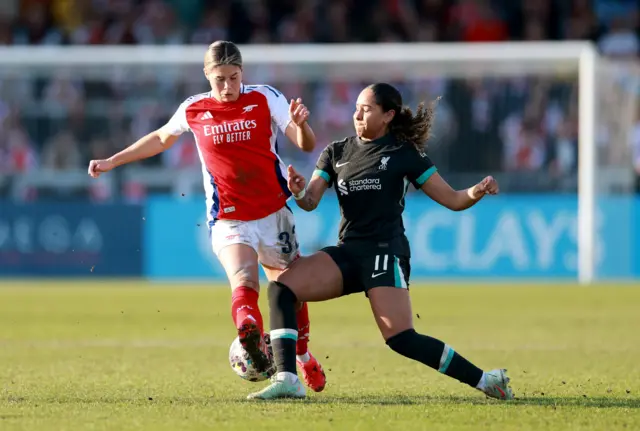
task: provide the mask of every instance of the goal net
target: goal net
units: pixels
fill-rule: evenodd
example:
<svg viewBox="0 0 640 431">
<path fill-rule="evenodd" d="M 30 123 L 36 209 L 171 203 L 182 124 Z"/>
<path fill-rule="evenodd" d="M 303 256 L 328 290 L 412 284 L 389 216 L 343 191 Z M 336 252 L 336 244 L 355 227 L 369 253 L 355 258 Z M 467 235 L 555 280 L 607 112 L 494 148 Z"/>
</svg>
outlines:
<svg viewBox="0 0 640 431">
<path fill-rule="evenodd" d="M 432 207 L 408 206 L 407 229 L 414 248 L 413 265 L 417 275 L 574 278 L 586 283 L 596 280 L 636 278 L 640 273 L 637 245 L 637 172 L 633 165 L 640 167 L 640 110 L 638 104 L 640 74 L 637 64 L 601 59 L 589 43 L 510 43 L 502 44 L 417 44 L 278 46 L 242 46 L 245 82 L 271 84 L 290 98 L 300 96 L 310 108 L 320 149 L 310 155 L 281 144 L 280 156 L 309 175 L 319 152 L 326 143 L 353 133 L 351 116 L 358 91 L 370 82 L 385 81 L 397 85 L 409 106 L 440 97 L 428 150 L 444 178 L 457 188 L 471 186 L 488 174 L 497 177 L 503 196 L 484 201 L 468 213 L 443 215 Z M 201 193 L 200 169 L 190 136 L 183 137 L 174 149 L 147 163 L 131 166 L 98 182 L 87 182 L 85 168 L 72 160 L 107 156 L 162 124 L 187 96 L 209 90 L 202 71 L 205 47 L 94 47 L 0 48 L 0 114 L 4 147 L 32 144 L 40 168 L 0 183 L 0 191 L 6 197 L 29 199 L 34 189 L 39 197 L 86 193 L 94 199 L 121 196 L 138 200 L 157 190 L 175 194 L 188 190 Z M 300 219 L 300 241 L 310 250 L 334 241 L 335 233 L 314 228 L 322 220 Z"/>
</svg>

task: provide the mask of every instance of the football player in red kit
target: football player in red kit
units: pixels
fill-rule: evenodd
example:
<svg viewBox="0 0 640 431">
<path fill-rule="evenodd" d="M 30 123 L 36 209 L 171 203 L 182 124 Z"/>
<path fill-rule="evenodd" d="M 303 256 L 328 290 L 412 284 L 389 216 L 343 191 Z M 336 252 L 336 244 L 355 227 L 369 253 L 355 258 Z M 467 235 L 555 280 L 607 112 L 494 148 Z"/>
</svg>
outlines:
<svg viewBox="0 0 640 431">
<path fill-rule="evenodd" d="M 204 72 L 212 91 L 189 97 L 182 103 L 167 124 L 108 159 L 90 161 L 89 173 L 93 178 L 118 166 L 150 157 L 170 148 L 182 133 L 193 132 L 202 166 L 209 229 L 212 247 L 225 270 L 233 290 L 231 312 L 240 340 L 258 370 L 264 370 L 269 366 L 268 350 L 264 340 L 263 321 L 258 305 L 260 264 L 271 281 L 300 255 L 296 237 L 294 217 L 286 202 L 291 195 L 287 185 L 287 173 L 278 153 L 277 134 L 278 130 L 305 152 L 313 151 L 316 137 L 307 123 L 309 112 L 300 99 L 289 102 L 276 88 L 265 85 L 243 85 L 242 80 L 242 59 L 240 51 L 233 42 L 217 41 L 209 46 L 204 58 Z M 297 313 L 298 324 L 297 359 L 307 385 L 317 393 L 325 387 L 326 378 L 321 366 L 308 350 L 309 322 L 307 303 L 302 303 Z"/>
</svg>

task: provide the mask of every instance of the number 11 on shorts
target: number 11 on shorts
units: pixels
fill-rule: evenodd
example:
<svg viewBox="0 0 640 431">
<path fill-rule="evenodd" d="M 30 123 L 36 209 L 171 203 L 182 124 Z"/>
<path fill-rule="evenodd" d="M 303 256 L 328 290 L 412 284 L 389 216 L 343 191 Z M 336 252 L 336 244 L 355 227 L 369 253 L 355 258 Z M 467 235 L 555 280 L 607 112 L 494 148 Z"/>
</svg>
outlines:
<svg viewBox="0 0 640 431">
<path fill-rule="evenodd" d="M 383 255 L 382 259 L 381 259 L 381 255 L 376 255 L 375 259 L 374 270 L 372 274 L 372 278 L 375 278 L 384 274 L 387 272 L 388 264 L 388 255 Z M 381 264 L 380 260 L 382 260 L 382 268 L 380 268 Z"/>
</svg>

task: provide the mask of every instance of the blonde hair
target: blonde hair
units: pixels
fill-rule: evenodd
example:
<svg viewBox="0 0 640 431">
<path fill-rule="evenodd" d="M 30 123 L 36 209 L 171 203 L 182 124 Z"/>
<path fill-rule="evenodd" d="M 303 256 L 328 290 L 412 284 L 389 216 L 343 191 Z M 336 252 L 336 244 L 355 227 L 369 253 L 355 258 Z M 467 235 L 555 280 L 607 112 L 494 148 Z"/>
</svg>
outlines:
<svg viewBox="0 0 640 431">
<path fill-rule="evenodd" d="M 207 68 L 222 65 L 233 65 L 242 67 L 242 56 L 240 50 L 233 42 L 220 40 L 209 45 L 204 57 L 204 66 Z"/>
</svg>

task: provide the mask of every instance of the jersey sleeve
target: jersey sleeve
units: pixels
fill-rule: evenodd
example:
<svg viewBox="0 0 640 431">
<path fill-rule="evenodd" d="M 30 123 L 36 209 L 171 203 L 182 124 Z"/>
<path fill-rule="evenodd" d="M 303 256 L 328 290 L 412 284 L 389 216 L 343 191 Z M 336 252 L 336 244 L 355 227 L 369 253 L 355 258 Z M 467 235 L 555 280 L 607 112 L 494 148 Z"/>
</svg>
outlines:
<svg viewBox="0 0 640 431">
<path fill-rule="evenodd" d="M 188 102 L 188 100 L 179 105 L 179 106 L 173 115 L 169 120 L 162 128 L 163 130 L 171 135 L 178 136 L 190 130 L 186 117 L 186 109 Z"/>
<path fill-rule="evenodd" d="M 336 174 L 333 165 L 333 146 L 329 144 L 323 151 L 319 157 L 316 164 L 316 168 L 313 173 L 313 176 L 321 176 L 328 184 L 330 188 L 335 180 Z"/>
<path fill-rule="evenodd" d="M 273 87 L 264 84 L 260 89 L 262 94 L 266 96 L 272 119 L 281 131 L 284 133 L 290 122 L 289 111 L 289 104 L 285 96 L 280 91 Z"/>
<path fill-rule="evenodd" d="M 407 168 L 406 177 L 416 188 L 420 188 L 423 184 L 427 182 L 430 177 L 437 171 L 436 167 L 427 155 L 427 154 L 416 149 L 412 148 L 408 155 L 408 159 L 406 164 Z"/>
</svg>

